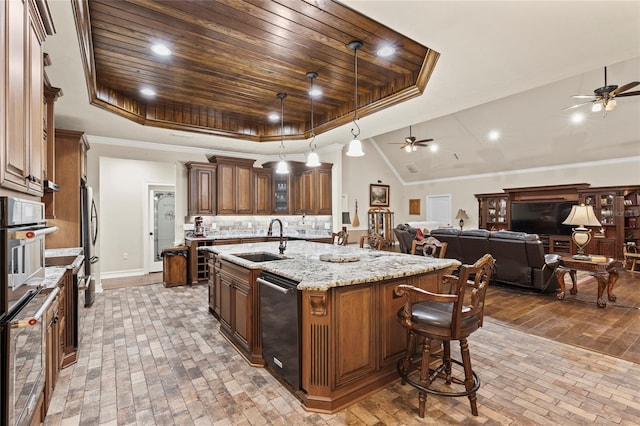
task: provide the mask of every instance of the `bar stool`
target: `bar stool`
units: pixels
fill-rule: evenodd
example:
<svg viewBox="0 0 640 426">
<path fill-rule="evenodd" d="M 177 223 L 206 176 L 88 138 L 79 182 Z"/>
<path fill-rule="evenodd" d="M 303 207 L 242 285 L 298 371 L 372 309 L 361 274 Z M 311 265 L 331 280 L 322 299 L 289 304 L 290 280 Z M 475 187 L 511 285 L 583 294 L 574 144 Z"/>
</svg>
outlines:
<svg viewBox="0 0 640 426">
<path fill-rule="evenodd" d="M 419 417 L 424 418 L 427 394 L 458 397 L 467 396 L 470 402 L 472 414 L 477 417 L 476 391 L 480 388 L 480 380 L 472 369 L 467 339 L 472 333 L 482 326 L 485 295 L 495 261 L 490 254 L 486 254 L 472 265 L 462 265 L 458 277 L 450 275 L 444 277 L 443 290 L 448 287 L 448 293 L 437 294 L 408 285 L 398 285 L 395 290 L 396 295 L 405 297 L 404 305 L 398 313 L 398 321 L 408 332 L 406 355 L 397 362 L 397 369 L 403 384 L 408 383 L 419 390 Z M 453 391 L 437 389 L 432 386 L 437 378 L 443 379 L 446 386 L 453 384 L 464 385 L 465 390 Z M 458 340 L 460 344 L 462 362 L 451 359 L 450 340 Z M 464 380 L 452 375 L 452 363 L 462 366 L 464 373 Z M 432 341 L 442 341 L 442 354 L 431 354 Z M 434 369 L 430 369 L 431 361 L 439 357 L 443 361 Z M 417 345 L 422 345 L 420 352 L 413 352 Z"/>
</svg>

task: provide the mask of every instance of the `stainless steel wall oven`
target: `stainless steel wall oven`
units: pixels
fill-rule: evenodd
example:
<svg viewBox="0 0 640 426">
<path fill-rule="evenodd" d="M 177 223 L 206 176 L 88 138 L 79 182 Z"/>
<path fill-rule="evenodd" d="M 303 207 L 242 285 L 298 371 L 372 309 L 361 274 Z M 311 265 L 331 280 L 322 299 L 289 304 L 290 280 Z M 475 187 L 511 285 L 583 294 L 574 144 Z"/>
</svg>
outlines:
<svg viewBox="0 0 640 426">
<path fill-rule="evenodd" d="M 0 349 L 2 356 L 0 366 L 0 424 L 9 426 L 28 424 L 31 419 L 44 385 L 46 349 L 46 326 L 43 322 L 44 313 L 57 294 L 57 289 L 43 290 L 43 282 L 45 273 L 44 258 L 44 236 L 48 233 L 57 231 L 57 227 L 47 227 L 44 218 L 44 207 L 42 203 L 10 197 L 0 197 L 0 282 Z"/>
</svg>

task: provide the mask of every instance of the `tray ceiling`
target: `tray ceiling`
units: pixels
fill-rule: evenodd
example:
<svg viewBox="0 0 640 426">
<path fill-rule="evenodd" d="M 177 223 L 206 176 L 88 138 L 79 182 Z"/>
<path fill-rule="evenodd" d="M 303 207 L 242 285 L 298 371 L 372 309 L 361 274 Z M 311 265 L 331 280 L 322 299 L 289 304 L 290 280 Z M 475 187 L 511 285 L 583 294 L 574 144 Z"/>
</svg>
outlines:
<svg viewBox="0 0 640 426">
<path fill-rule="evenodd" d="M 310 137 L 310 81 L 305 75 L 311 71 L 319 73 L 313 84 L 324 93 L 313 102 L 315 133 L 319 134 L 352 121 L 354 114 L 354 52 L 346 46 L 352 40 L 362 40 L 364 44 L 358 53 L 358 116 L 362 117 L 422 94 L 438 58 L 438 53 L 333 0 L 288 1 L 247 0 L 188 1 L 168 0 L 72 0 L 91 103 L 144 125 L 199 132 L 254 141 L 274 141 L 280 138 L 280 121 L 270 122 L 267 115 L 280 112 L 279 91 L 287 94 L 284 104 L 284 139 L 297 139 Z M 173 54 L 162 58 L 151 52 L 150 47 L 157 42 L 167 44 Z M 377 56 L 376 51 L 386 43 L 396 48 L 395 55 L 385 58 Z M 144 97 L 139 91 L 147 86 L 157 92 L 153 98 Z"/>
</svg>

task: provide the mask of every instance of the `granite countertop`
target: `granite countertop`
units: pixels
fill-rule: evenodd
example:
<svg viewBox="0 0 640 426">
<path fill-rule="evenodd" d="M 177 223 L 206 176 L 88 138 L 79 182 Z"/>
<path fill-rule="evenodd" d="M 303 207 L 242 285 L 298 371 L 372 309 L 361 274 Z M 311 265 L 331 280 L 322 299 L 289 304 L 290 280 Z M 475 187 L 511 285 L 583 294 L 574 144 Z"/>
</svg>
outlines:
<svg viewBox="0 0 640 426">
<path fill-rule="evenodd" d="M 267 237 L 267 230 L 261 229 L 256 229 L 252 231 L 221 231 L 210 233 L 202 237 L 185 237 L 186 241 L 204 241 L 231 239 L 256 238 Z M 331 238 L 331 232 L 328 230 L 315 230 L 285 230 L 284 237 L 287 238 L 293 238 L 301 240 L 323 238 Z M 279 238 L 279 231 L 275 231 L 271 237 L 274 238 Z"/>
<path fill-rule="evenodd" d="M 199 250 L 206 250 L 215 253 L 222 259 L 230 261 L 244 267 L 261 269 L 298 281 L 298 289 L 325 291 L 330 288 L 378 281 L 415 275 L 448 268 L 457 268 L 461 263 L 454 259 L 440 259 L 346 246 L 341 246 L 303 241 L 289 241 L 284 255 L 285 259 L 265 262 L 253 262 L 233 255 L 237 254 L 263 252 L 278 255 L 278 241 L 271 242 L 222 245 L 200 247 Z M 320 261 L 320 255 L 332 261 Z"/>
<path fill-rule="evenodd" d="M 84 260 L 83 250 L 81 246 L 74 248 L 45 249 L 45 259 L 59 258 L 64 257 L 75 257 L 73 261 L 67 265 L 45 266 L 45 277 L 42 284 L 45 289 L 49 289 L 56 286 L 66 271 L 66 270 L 79 268 L 82 264 Z"/>
</svg>

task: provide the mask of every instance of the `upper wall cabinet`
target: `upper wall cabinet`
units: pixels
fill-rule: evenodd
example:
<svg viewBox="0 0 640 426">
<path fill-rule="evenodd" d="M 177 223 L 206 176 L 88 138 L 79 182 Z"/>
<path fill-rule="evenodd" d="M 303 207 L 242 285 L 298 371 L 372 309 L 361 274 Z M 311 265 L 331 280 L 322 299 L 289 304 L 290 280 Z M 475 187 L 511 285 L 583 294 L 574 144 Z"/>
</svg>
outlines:
<svg viewBox="0 0 640 426">
<path fill-rule="evenodd" d="M 46 34 L 53 34 L 53 27 L 45 0 L 39 3 L 46 14 L 41 15 L 39 9 L 33 1 L 14 0 L 2 2 L 0 16 L 0 54 L 3 58 L 3 64 L 0 75 L 6 83 L 1 89 L 2 108 L 0 124 L 3 154 L 0 166 L 0 186 L 13 190 L 41 197 L 43 192 L 44 160 L 46 151 L 43 134 L 43 56 L 42 45 Z"/>
<path fill-rule="evenodd" d="M 273 195 L 272 183 L 273 179 L 272 174 L 272 170 L 263 168 L 253 168 L 254 184 L 254 213 L 261 215 L 269 215 L 273 212 L 272 201 L 272 193 Z"/>
<path fill-rule="evenodd" d="M 215 164 L 217 168 L 216 172 L 217 186 L 217 214 L 252 214 L 254 206 L 253 199 L 253 165 L 256 160 L 230 157 L 213 156 L 209 158 L 210 163 Z"/>
<path fill-rule="evenodd" d="M 305 166 L 292 166 L 294 195 L 294 214 L 328 215 L 332 215 L 331 164 L 323 164 L 319 167 L 313 168 L 308 168 Z"/>
<path fill-rule="evenodd" d="M 188 174 L 188 216 L 209 215 L 216 215 L 215 207 L 216 185 L 216 165 L 208 163 L 188 162 L 186 166 Z"/>
</svg>

